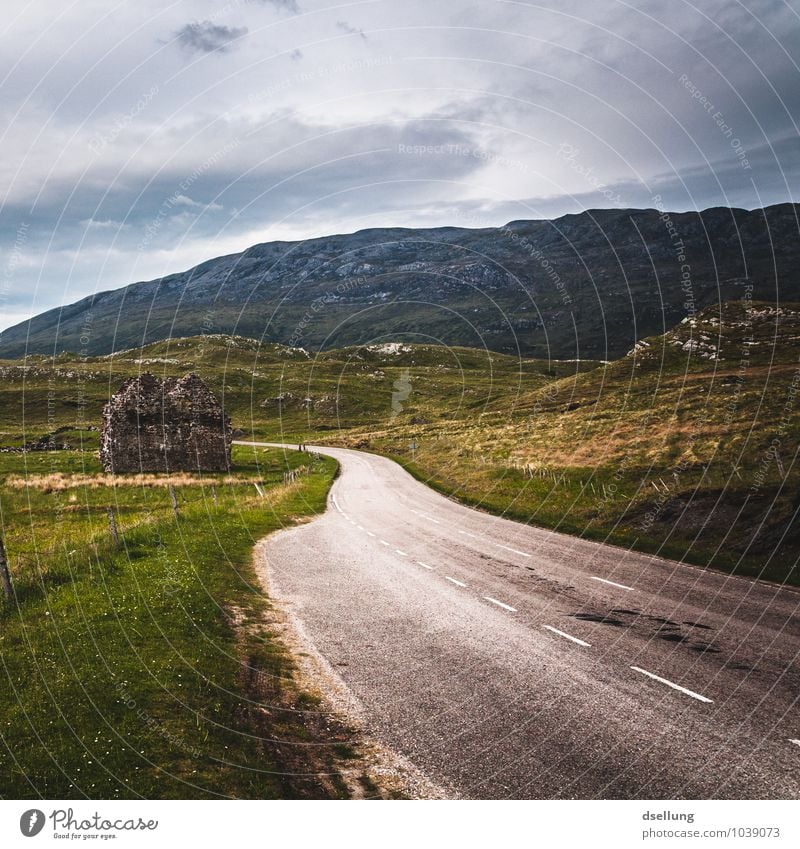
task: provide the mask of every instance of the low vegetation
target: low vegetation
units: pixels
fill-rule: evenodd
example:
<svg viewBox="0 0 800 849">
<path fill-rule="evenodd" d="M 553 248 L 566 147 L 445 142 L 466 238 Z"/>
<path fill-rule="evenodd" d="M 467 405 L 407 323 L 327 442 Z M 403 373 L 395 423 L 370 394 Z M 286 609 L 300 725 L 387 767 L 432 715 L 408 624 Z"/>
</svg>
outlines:
<svg viewBox="0 0 800 849">
<path fill-rule="evenodd" d="M 220 394 L 241 439 L 339 444 L 390 454 L 422 480 L 467 504 L 534 524 L 732 572 L 797 584 L 800 550 L 797 395 L 800 390 L 800 308 L 743 301 L 700 312 L 664 335 L 641 340 L 630 354 L 614 362 L 529 360 L 481 350 L 389 343 L 310 354 L 305 350 L 218 336 L 171 340 L 109 357 L 37 357 L 0 363 L 0 515 L 15 595 L 0 611 L 0 653 L 7 683 L 0 713 L 0 771 L 9 797 L 234 797 L 335 796 L 380 792 L 354 758 L 349 733 L 319 711 L 314 696 L 302 691 L 274 624 L 276 616 L 255 579 L 251 558 L 255 540 L 323 509 L 336 464 L 312 454 L 236 447 L 231 475 L 104 475 L 97 460 L 101 407 L 123 379 L 146 369 L 163 376 L 196 371 Z"/>
<path fill-rule="evenodd" d="M 364 430 L 348 437 L 372 449 L 392 454 L 414 474 L 444 492 L 473 505 L 520 520 L 685 561 L 780 582 L 800 583 L 796 566 L 800 551 L 800 476 L 795 459 L 800 433 L 800 309 L 755 303 L 735 303 L 699 314 L 665 335 L 644 340 L 627 357 L 513 396 L 513 404 L 495 399 L 478 415 L 399 430 L 395 427 L 371 437 Z"/>
<path fill-rule="evenodd" d="M 799 582 L 794 567 L 800 553 L 795 449 L 798 443 L 797 391 L 800 384 L 800 306 L 742 300 L 695 313 L 666 334 L 641 340 L 627 356 L 613 362 L 521 359 L 485 350 L 385 343 L 315 353 L 238 337 L 211 336 L 167 341 L 108 357 L 44 359 L 0 362 L 3 402 L 0 412 L 0 444 L 10 449 L 32 443 L 62 445 L 94 452 L 102 404 L 123 378 L 147 369 L 165 377 L 197 370 L 223 398 L 241 438 L 346 445 L 389 454 L 436 488 L 467 503 L 526 522 L 708 566 L 778 581 Z"/>
<path fill-rule="evenodd" d="M 306 454 L 237 448 L 234 455 L 236 474 L 172 479 L 103 476 L 93 453 L 73 451 L 0 455 L 0 504 L 15 597 L 0 608 L 0 651 L 4 682 L 0 718 L 0 774 L 5 798 L 210 798 L 341 797 L 371 783 L 361 775 L 351 733 L 317 708 L 318 699 L 296 684 L 292 659 L 271 626 L 275 616 L 257 581 L 252 562 L 253 543 L 266 534 L 323 510 L 335 469 L 334 461 Z M 169 483 L 179 483 L 177 515 L 168 492 Z M 299 470 L 293 482 L 283 483 L 286 471 Z M 110 530 L 109 507 L 115 520 L 117 541 Z"/>
</svg>

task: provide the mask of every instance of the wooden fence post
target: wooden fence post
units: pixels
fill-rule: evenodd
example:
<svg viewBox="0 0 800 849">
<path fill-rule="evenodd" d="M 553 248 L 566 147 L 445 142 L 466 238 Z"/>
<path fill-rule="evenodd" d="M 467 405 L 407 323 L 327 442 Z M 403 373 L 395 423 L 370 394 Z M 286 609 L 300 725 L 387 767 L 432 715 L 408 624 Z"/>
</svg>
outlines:
<svg viewBox="0 0 800 849">
<path fill-rule="evenodd" d="M 119 537 L 115 518 L 112 507 L 108 505 L 107 511 L 110 534 L 115 547 L 119 547 Z"/>
<path fill-rule="evenodd" d="M 10 600 L 13 593 L 11 580 L 6 553 L 2 537 L 0 535 L 0 580 L 3 586 L 3 591 L 6 598 Z"/>
</svg>

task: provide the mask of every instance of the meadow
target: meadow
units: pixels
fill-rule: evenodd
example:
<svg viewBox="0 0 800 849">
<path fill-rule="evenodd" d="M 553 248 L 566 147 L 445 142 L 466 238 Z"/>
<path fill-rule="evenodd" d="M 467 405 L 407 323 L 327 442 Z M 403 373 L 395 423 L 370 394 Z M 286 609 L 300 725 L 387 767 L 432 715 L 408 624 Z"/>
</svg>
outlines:
<svg viewBox="0 0 800 849">
<path fill-rule="evenodd" d="M 320 709 L 318 695 L 305 691 L 296 679 L 294 661 L 276 630 L 276 615 L 255 576 L 252 547 L 260 537 L 321 512 L 336 468 L 334 461 L 306 454 L 235 447 L 233 474 L 157 476 L 115 479 L 101 473 L 94 451 L 70 450 L 0 455 L 0 506 L 15 595 L 0 606 L 0 653 L 4 682 L 0 714 L 0 773 L 4 798 L 336 798 L 379 793 L 361 765 L 351 732 Z M 178 507 L 174 512 L 168 486 L 173 485 Z M 109 511 L 113 514 L 117 540 L 110 530 Z M 297 470 L 294 482 L 283 480 L 288 471 Z"/>
<path fill-rule="evenodd" d="M 242 439 L 343 445 L 388 454 L 432 486 L 471 505 L 526 522 L 732 572 L 796 583 L 795 563 L 800 553 L 796 451 L 800 429 L 796 401 L 800 378 L 800 307 L 743 300 L 722 304 L 696 314 L 663 335 L 641 340 L 628 355 L 615 361 L 526 359 L 488 350 L 386 342 L 314 353 L 238 337 L 210 336 L 170 340 L 106 357 L 80 358 L 66 354 L 54 360 L 37 357 L 0 363 L 4 402 L 0 411 L 0 446 L 47 438 L 92 452 L 97 446 L 97 426 L 104 401 L 124 377 L 146 369 L 162 377 L 197 370 L 221 396 Z"/>
<path fill-rule="evenodd" d="M 251 554 L 260 537 L 322 512 L 337 464 L 315 454 L 235 446 L 231 474 L 106 476 L 98 465 L 99 426 L 103 404 L 125 378 L 146 370 L 162 377 L 197 371 L 222 399 L 239 439 L 345 445 L 392 456 L 423 482 L 469 505 L 528 523 L 734 573 L 798 585 L 800 481 L 795 460 L 800 436 L 800 307 L 734 301 L 697 314 L 662 336 L 641 340 L 627 356 L 613 362 L 527 359 L 484 350 L 386 342 L 317 353 L 223 335 L 170 340 L 107 357 L 34 357 L 0 362 L 0 516 L 13 579 L 13 597 L 0 608 L 0 652 L 6 683 L 0 711 L 0 768 L 4 797 L 325 797 L 382 795 L 361 759 L 353 732 L 322 711 L 317 694 L 305 691 L 280 633 L 279 616 L 256 579 Z"/>
</svg>

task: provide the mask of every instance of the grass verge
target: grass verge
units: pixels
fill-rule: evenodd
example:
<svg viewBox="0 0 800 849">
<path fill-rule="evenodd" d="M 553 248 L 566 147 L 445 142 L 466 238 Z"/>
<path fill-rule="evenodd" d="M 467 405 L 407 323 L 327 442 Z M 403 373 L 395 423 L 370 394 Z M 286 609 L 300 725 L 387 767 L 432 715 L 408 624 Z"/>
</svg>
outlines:
<svg viewBox="0 0 800 849">
<path fill-rule="evenodd" d="M 491 514 L 559 532 L 704 567 L 781 584 L 800 585 L 800 577 L 794 550 L 779 544 L 795 526 L 792 521 L 798 507 L 794 487 L 766 486 L 755 496 L 745 491 L 726 490 L 710 470 L 684 475 L 681 489 L 660 491 L 658 502 L 644 483 L 648 476 L 644 470 L 586 469 L 559 469 L 542 477 L 528 477 L 512 467 L 493 473 L 480 468 L 452 463 L 446 467 L 438 456 L 427 457 L 421 462 L 391 451 L 383 452 L 421 482 L 449 498 Z M 729 531 L 737 526 L 736 545 L 726 541 L 725 528 L 717 517 L 713 524 L 708 517 L 726 510 L 730 517 Z"/>
<path fill-rule="evenodd" d="M 70 451 L 34 458 L 17 455 L 2 457 L 4 478 L 24 472 L 32 486 L 0 487 L 4 533 L 12 565 L 16 599 L 0 610 L 0 655 L 4 684 L 0 712 L 0 785 L 5 798 L 264 798 L 343 797 L 351 794 L 339 765 L 353 774 L 352 751 L 345 760 L 338 749 L 349 744 L 348 731 L 320 714 L 315 697 L 301 691 L 295 682 L 291 656 L 269 627 L 270 607 L 257 583 L 251 554 L 258 538 L 322 511 L 337 467 L 331 459 L 253 449 L 236 449 L 235 462 L 243 481 L 213 477 L 177 489 L 177 518 L 165 489 L 126 483 L 112 487 L 76 485 L 51 489 L 37 485 L 41 475 L 97 472 L 94 459 Z M 108 529 L 108 506 L 113 506 L 120 542 L 114 544 Z M 302 472 L 294 482 L 284 483 L 284 473 L 292 466 Z M 262 498 L 251 481 L 254 476 L 261 480 Z"/>
</svg>

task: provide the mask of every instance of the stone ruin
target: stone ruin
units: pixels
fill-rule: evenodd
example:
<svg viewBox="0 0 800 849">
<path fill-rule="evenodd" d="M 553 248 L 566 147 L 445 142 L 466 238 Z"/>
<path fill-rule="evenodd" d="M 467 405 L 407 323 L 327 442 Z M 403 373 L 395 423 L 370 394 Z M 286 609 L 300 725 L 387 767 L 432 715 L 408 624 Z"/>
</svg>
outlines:
<svg viewBox="0 0 800 849">
<path fill-rule="evenodd" d="M 189 374 L 182 378 L 167 378 L 162 381 L 147 372 L 137 377 L 126 380 L 104 408 L 101 437 L 100 459 L 106 472 L 118 473 L 198 471 L 226 471 L 230 470 L 232 433 L 230 420 L 216 397 L 196 374 Z"/>
</svg>

